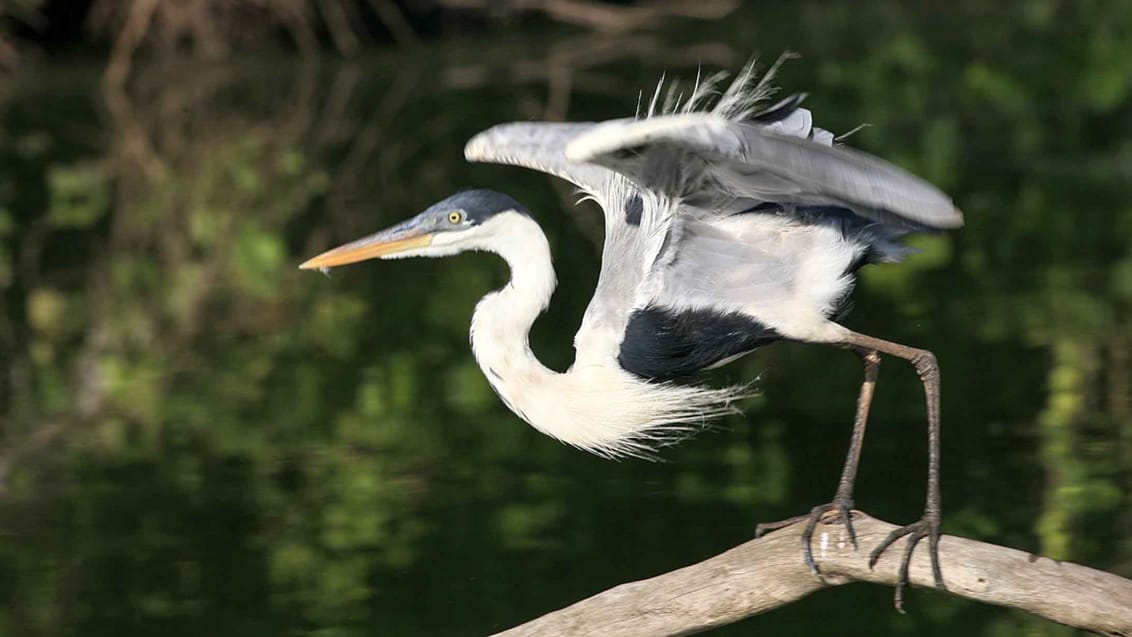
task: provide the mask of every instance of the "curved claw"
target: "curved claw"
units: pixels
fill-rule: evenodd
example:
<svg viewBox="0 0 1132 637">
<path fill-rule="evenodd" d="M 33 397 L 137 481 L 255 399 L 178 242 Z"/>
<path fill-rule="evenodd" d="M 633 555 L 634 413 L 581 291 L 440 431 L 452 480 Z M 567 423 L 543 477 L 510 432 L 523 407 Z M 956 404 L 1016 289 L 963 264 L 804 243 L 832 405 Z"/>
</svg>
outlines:
<svg viewBox="0 0 1132 637">
<path fill-rule="evenodd" d="M 820 569 L 813 558 L 812 549 L 812 541 L 813 533 L 821 519 L 826 513 L 836 510 L 838 514 L 838 519 L 845 528 L 854 551 L 858 548 L 855 532 L 852 525 L 851 502 L 840 502 L 835 500 L 834 502 L 816 506 L 811 511 L 807 524 L 802 534 L 802 540 L 805 563 L 812 574 L 821 577 Z"/>
<path fill-rule="evenodd" d="M 854 551 L 858 549 L 857 539 L 852 523 L 852 501 L 836 499 L 832 502 L 815 506 L 809 514 L 793 517 L 779 522 L 763 523 L 756 526 L 755 536 L 759 537 L 766 532 L 780 529 L 806 520 L 806 525 L 801 536 L 804 561 L 809 571 L 816 577 L 821 577 L 821 572 L 813 556 L 812 545 L 813 535 L 817 525 L 825 514 L 831 511 L 838 511 L 838 520 L 845 528 Z"/>
<path fill-rule="evenodd" d="M 940 532 L 940 521 L 938 515 L 926 515 L 921 520 L 894 530 L 870 553 L 869 562 L 870 570 L 874 567 L 880 557 L 891 545 L 904 536 L 909 536 L 903 552 L 899 568 L 894 604 L 897 610 L 903 614 L 904 589 L 909 583 L 909 571 L 911 558 L 916 545 L 925 537 L 929 538 L 929 550 L 935 587 L 946 592 L 947 588 L 943 580 L 939 561 L 938 548 Z"/>
</svg>

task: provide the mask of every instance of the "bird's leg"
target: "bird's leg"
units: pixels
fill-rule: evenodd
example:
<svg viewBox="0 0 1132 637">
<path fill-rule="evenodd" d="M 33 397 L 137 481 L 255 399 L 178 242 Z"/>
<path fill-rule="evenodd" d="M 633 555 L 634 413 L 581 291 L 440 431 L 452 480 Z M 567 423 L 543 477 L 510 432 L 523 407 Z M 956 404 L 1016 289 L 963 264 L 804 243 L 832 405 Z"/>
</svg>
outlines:
<svg viewBox="0 0 1132 637">
<path fill-rule="evenodd" d="M 924 515 L 919 521 L 894 530 L 871 552 L 869 562 L 871 568 L 891 545 L 904 536 L 909 536 L 905 546 L 899 570 L 895 599 L 896 608 L 902 611 L 903 589 L 907 585 L 910 560 L 914 549 L 920 540 L 928 538 L 932 571 L 936 587 L 946 591 L 940 568 L 938 550 L 941 511 L 939 478 L 940 440 L 939 404 L 940 400 L 939 381 L 939 368 L 934 354 L 928 351 L 914 348 L 855 333 L 849 332 L 848 337 L 840 345 L 858 350 L 870 350 L 892 355 L 907 360 L 912 363 L 923 385 L 927 404 L 929 457 L 928 466 L 927 494 Z"/>
<path fill-rule="evenodd" d="M 880 361 L 879 354 L 874 350 L 853 347 L 853 351 L 861 357 L 864 368 L 864 378 L 860 389 L 849 449 L 835 495 L 831 503 L 818 506 L 814 510 L 809 523 L 803 533 L 803 539 L 807 553 L 810 553 L 810 541 L 813 529 L 823 513 L 836 509 L 855 550 L 857 546 L 856 537 L 852 526 L 851 511 L 853 504 L 852 494 L 858 468 L 868 416 L 877 380 Z"/>
<path fill-rule="evenodd" d="M 818 523 L 826 513 L 836 510 L 855 550 L 857 546 L 855 533 L 852 525 L 851 512 L 853 505 L 852 493 L 860 457 L 868 415 L 875 388 L 880 360 L 878 353 L 874 350 L 853 346 L 849 347 L 861 357 L 864 367 L 864 378 L 860 390 L 849 449 L 835 495 L 831 502 L 814 507 L 809 514 L 795 517 L 780 522 L 761 524 L 756 527 L 756 536 L 805 520 L 806 524 L 801 537 L 806 565 L 814 575 L 820 576 L 820 570 L 813 558 L 812 549 L 812 537 Z"/>
</svg>

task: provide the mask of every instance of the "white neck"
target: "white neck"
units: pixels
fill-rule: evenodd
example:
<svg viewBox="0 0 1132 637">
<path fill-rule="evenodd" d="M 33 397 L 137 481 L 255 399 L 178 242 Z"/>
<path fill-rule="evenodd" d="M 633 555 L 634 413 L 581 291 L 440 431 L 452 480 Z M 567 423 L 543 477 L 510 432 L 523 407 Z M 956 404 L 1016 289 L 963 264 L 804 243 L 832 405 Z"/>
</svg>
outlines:
<svg viewBox="0 0 1132 637">
<path fill-rule="evenodd" d="M 546 308 L 557 283 L 548 243 L 538 224 L 524 214 L 508 213 L 490 221 L 497 226 L 483 248 L 497 253 L 507 261 L 511 271 L 511 281 L 503 288 L 484 297 L 476 306 L 471 325 L 471 342 L 474 355 L 485 376 L 506 404 L 523 419 L 532 424 L 531 388 L 541 386 L 558 374 L 542 365 L 529 347 L 529 332 L 535 320 Z"/>
<path fill-rule="evenodd" d="M 620 368 L 615 359 L 591 357 L 562 374 L 549 370 L 536 359 L 528 344 L 529 331 L 538 315 L 545 310 L 556 283 L 548 243 L 535 221 L 517 213 L 503 213 L 487 221 L 479 238 L 463 246 L 496 252 L 506 260 L 512 270 L 509 285 L 484 297 L 477 306 L 472 319 L 471 342 L 475 358 L 494 389 L 511 410 L 541 432 L 570 444 L 604 456 L 645 455 L 654 447 L 685 435 L 706 419 L 730 412 L 730 403 L 743 393 L 742 388 L 715 389 L 644 382 Z"/>
</svg>

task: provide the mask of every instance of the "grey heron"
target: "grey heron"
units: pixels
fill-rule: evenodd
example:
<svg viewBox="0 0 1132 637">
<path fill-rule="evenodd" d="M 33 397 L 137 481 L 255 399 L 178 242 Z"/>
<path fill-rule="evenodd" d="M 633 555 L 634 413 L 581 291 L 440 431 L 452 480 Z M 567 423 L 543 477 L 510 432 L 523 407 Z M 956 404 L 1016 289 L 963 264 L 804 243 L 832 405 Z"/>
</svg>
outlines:
<svg viewBox="0 0 1132 637">
<path fill-rule="evenodd" d="M 898 241 L 905 233 L 961 227 L 962 214 L 941 190 L 882 160 L 835 142 L 833 133 L 815 126 L 799 94 L 768 105 L 773 68 L 759 79 L 752 63 L 722 92 L 718 76 L 696 84 L 687 100 L 661 100 L 662 81 L 647 108 L 634 117 L 597 123 L 507 123 L 490 128 L 471 139 L 464 148 L 467 160 L 524 166 L 566 179 L 604 210 L 605 237 L 599 281 L 575 338 L 576 362 L 563 374 L 548 369 L 537 360 L 527 343 L 531 325 L 547 306 L 557 282 L 546 237 L 527 209 L 508 195 L 484 189 L 454 194 L 403 223 L 320 254 L 299 267 L 325 269 L 372 258 L 441 257 L 471 250 L 495 252 L 510 265 L 510 283 L 479 301 L 471 322 L 471 350 L 490 384 L 508 408 L 539 431 L 578 448 L 606 456 L 641 455 L 687 434 L 707 419 L 729 412 L 745 387 L 714 388 L 678 381 L 781 339 L 833 345 L 859 354 L 865 367 L 847 457 L 833 500 L 796 519 L 760 526 L 760 532 L 806 519 L 802 555 L 811 572 L 821 575 L 810 550 L 815 525 L 829 513 L 837 514 L 856 548 L 851 516 L 853 488 L 881 353 L 911 361 L 925 389 L 929 438 L 927 498 L 922 519 L 894 531 L 870 553 L 870 565 L 895 542 L 907 535 L 896 596 L 899 608 L 913 550 L 921 539 L 928 538 L 935 584 L 945 589 L 939 565 L 939 371 L 933 353 L 853 332 L 837 322 L 860 266 L 898 261 L 910 251 Z"/>
</svg>

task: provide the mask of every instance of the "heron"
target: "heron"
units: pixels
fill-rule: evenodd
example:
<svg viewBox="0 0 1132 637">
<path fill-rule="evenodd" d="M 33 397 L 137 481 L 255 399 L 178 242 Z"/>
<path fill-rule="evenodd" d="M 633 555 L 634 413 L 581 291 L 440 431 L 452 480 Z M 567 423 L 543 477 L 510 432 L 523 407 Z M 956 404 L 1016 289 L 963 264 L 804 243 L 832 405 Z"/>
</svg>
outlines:
<svg viewBox="0 0 1132 637">
<path fill-rule="evenodd" d="M 843 524 L 856 551 L 852 522 L 853 488 L 882 353 L 911 362 L 925 392 L 928 435 L 927 494 L 922 518 L 895 530 L 870 552 L 870 567 L 897 540 L 907 537 L 899 569 L 896 604 L 899 609 L 913 550 L 926 537 L 936 586 L 945 589 L 939 563 L 940 506 L 939 367 L 932 352 L 852 331 L 839 322 L 860 267 L 898 261 L 911 252 L 900 240 L 911 232 L 934 232 L 961 227 L 964 217 L 946 194 L 927 182 L 879 158 L 847 146 L 831 132 L 816 126 L 801 93 L 773 102 L 775 65 L 760 75 L 752 61 L 725 87 L 722 75 L 697 80 L 686 99 L 663 92 L 664 79 L 633 117 L 591 123 L 517 122 L 497 125 L 474 136 L 465 147 L 466 160 L 522 166 L 563 178 L 603 209 L 605 226 L 601 268 L 595 290 L 574 340 L 575 361 L 563 374 L 546 368 L 534 355 L 527 339 L 534 321 L 547 307 L 557 282 L 547 238 L 529 210 L 507 194 L 483 188 L 458 192 L 402 223 L 319 254 L 299 267 L 322 270 L 373 258 L 442 257 L 466 251 L 488 251 L 502 257 L 510 269 L 509 283 L 479 300 L 471 320 L 470 341 L 473 355 L 493 390 L 512 412 L 541 432 L 575 447 L 607 457 L 647 455 L 662 445 L 678 441 L 711 419 L 733 412 L 748 386 L 710 387 L 695 379 L 698 372 L 723 365 L 776 341 L 787 340 L 830 345 L 857 353 L 864 369 L 846 460 L 832 500 L 799 517 L 758 526 L 756 535 L 804 520 L 803 561 L 820 578 L 810 545 L 818 521 Z"/>
</svg>

